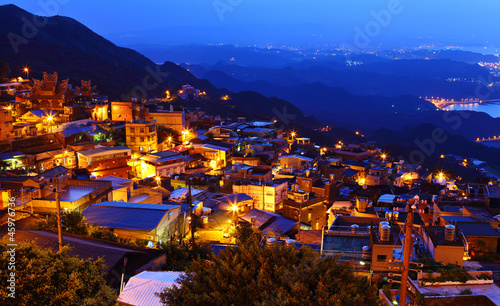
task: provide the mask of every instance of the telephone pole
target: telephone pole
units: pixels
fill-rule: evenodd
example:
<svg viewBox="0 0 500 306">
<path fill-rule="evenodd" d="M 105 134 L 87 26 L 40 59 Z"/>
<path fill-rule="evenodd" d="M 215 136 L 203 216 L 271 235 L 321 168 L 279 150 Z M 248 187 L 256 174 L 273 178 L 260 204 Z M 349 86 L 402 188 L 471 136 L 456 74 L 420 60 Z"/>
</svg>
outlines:
<svg viewBox="0 0 500 306">
<path fill-rule="evenodd" d="M 404 246 L 403 261 L 401 279 L 401 284 L 399 305 L 405 306 L 406 304 L 407 286 L 407 282 L 409 270 L 410 257 L 412 245 L 412 238 L 413 216 L 413 210 L 410 206 L 409 208 L 405 226 L 406 227 L 405 234 Z"/>
<path fill-rule="evenodd" d="M 57 212 L 57 221 L 58 239 L 59 251 L 61 251 L 63 247 L 62 227 L 61 216 L 60 198 L 60 194 L 58 186 L 58 178 L 54 174 L 55 186 L 54 191 L 56 200 Z"/>
<path fill-rule="evenodd" d="M 193 249 L 194 249 L 195 243 L 194 230 L 195 228 L 194 223 L 193 206 L 191 190 L 191 176 L 188 176 L 188 203 L 190 208 L 190 212 L 191 230 L 191 236 Z"/>
</svg>

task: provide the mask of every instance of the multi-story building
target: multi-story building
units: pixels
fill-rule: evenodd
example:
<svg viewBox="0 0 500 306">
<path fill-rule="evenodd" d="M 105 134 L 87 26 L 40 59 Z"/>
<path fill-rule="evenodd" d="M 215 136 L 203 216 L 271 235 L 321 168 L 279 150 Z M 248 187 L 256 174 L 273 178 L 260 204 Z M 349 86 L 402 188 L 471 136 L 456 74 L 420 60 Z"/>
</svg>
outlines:
<svg viewBox="0 0 500 306">
<path fill-rule="evenodd" d="M 137 103 L 132 102 L 112 101 L 111 104 L 111 117 L 112 121 L 120 121 L 131 122 L 135 119 L 139 119 L 138 118 L 135 113 L 136 113 L 136 107 L 141 107 L 136 104 Z"/>
<path fill-rule="evenodd" d="M 160 152 L 146 155 L 140 158 L 141 162 L 140 168 L 138 172 L 141 178 L 144 178 L 154 176 L 165 176 L 174 174 L 185 173 L 185 157 L 182 155 L 174 152 L 166 151 Z"/>
<path fill-rule="evenodd" d="M 232 190 L 233 188 L 233 193 L 244 193 L 248 195 L 253 198 L 254 202 L 254 208 L 268 211 L 275 212 L 283 208 L 283 202 L 287 197 L 287 190 L 288 182 L 280 182 L 276 181 L 271 183 L 260 183 L 255 181 L 253 182 L 248 182 L 240 184 L 234 184 Z M 224 184 L 226 183 L 224 180 Z"/>
<path fill-rule="evenodd" d="M 127 164 L 131 157 L 132 151 L 129 147 L 99 147 L 98 148 L 77 152 L 79 168 L 85 168 L 89 170 L 94 178 L 99 178 L 105 176 L 112 175 L 124 178 L 128 178 L 128 171 L 132 169 Z"/>
<path fill-rule="evenodd" d="M 181 134 L 185 130 L 186 126 L 184 112 L 180 111 L 158 111 L 154 112 L 147 112 L 145 115 L 145 119 L 150 120 L 156 120 L 158 126 L 162 126 L 176 131 Z"/>
<path fill-rule="evenodd" d="M 13 139 L 14 138 L 13 127 L 13 122 L 12 111 L 8 109 L 4 109 L 0 110 L 0 141 L 4 141 Z"/>
<path fill-rule="evenodd" d="M 126 123 L 126 142 L 127 146 L 131 148 L 135 152 L 152 153 L 157 152 L 158 139 L 157 134 L 156 124 L 156 120 L 151 121 L 147 121 L 140 119 L 135 121 Z"/>
<path fill-rule="evenodd" d="M 388 185 L 389 183 L 390 175 L 389 168 L 380 166 L 378 166 L 370 169 L 369 169 L 367 177 L 366 175 L 365 184 L 368 185 L 373 186 L 380 185 Z"/>
</svg>

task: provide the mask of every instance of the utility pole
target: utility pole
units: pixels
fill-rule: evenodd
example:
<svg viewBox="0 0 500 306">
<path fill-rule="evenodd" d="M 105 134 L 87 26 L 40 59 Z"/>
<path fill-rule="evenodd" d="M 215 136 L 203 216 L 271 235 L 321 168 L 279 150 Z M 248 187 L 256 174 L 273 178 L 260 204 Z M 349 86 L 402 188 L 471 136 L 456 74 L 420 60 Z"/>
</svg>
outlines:
<svg viewBox="0 0 500 306">
<path fill-rule="evenodd" d="M 195 242 L 194 231 L 195 227 L 194 224 L 193 205 L 191 191 L 191 176 L 188 176 L 188 203 L 190 208 L 190 212 L 191 230 L 191 236 L 193 248 L 194 250 Z"/>
<path fill-rule="evenodd" d="M 413 216 L 413 210 L 410 206 L 409 208 L 405 226 L 406 227 L 405 234 L 404 246 L 403 261 L 401 279 L 401 284 L 399 305 L 405 306 L 406 304 L 407 286 L 407 282 L 409 270 L 410 257 L 412 245 L 412 238 Z"/>
<path fill-rule="evenodd" d="M 301 218 L 302 206 L 302 202 L 299 203 L 299 208 L 298 225 L 298 233 L 297 238 L 298 236 L 298 241 L 300 241 L 301 224 Z"/>
<path fill-rule="evenodd" d="M 58 239 L 59 251 L 61 251 L 63 247 L 62 227 L 61 216 L 60 197 L 58 182 L 58 178 L 54 175 L 55 186 L 54 191 L 56 200 L 57 212 L 57 219 Z"/>
</svg>

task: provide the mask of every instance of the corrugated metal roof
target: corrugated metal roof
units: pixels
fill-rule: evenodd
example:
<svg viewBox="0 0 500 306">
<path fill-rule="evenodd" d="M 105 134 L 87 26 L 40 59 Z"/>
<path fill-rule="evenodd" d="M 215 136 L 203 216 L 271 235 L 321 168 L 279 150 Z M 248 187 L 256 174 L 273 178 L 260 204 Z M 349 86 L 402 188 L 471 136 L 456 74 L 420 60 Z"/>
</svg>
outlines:
<svg viewBox="0 0 500 306">
<path fill-rule="evenodd" d="M 83 214 L 88 222 L 96 224 L 99 226 L 111 228 L 150 231 L 154 230 L 158 225 L 164 216 L 168 213 L 167 210 L 138 208 L 134 207 L 121 207 L 98 205 L 92 205 L 84 210 Z"/>
<path fill-rule="evenodd" d="M 157 305 L 159 306 L 163 306 L 159 297 L 154 294 L 163 291 L 166 287 L 171 288 L 175 285 L 180 285 L 177 281 L 185 272 L 160 272 L 144 271 L 133 277 L 128 281 L 124 289 L 119 296 L 118 301 L 132 305 L 149 306 Z"/>
<path fill-rule="evenodd" d="M 113 207 L 130 208 L 145 209 L 156 210 L 160 210 L 165 211 L 177 208 L 180 205 L 176 205 L 154 204 L 137 203 L 129 202 L 107 201 L 106 202 L 102 202 L 94 204 L 94 205 L 103 206 Z"/>
<path fill-rule="evenodd" d="M 91 126 L 76 128 L 70 128 L 59 132 L 65 137 L 68 137 L 75 134 L 87 132 L 92 131 L 96 129 L 96 127 L 95 125 L 91 125 Z"/>
<path fill-rule="evenodd" d="M 494 229 L 490 224 L 491 223 L 473 222 L 457 222 L 455 224 L 459 231 L 464 232 L 462 233 L 466 236 L 487 237 L 499 237 L 500 235 L 497 230 Z"/>
<path fill-rule="evenodd" d="M 293 229 L 297 224 L 297 222 L 275 213 L 270 212 L 257 209 L 254 208 L 240 218 L 250 223 L 251 221 L 251 217 L 254 216 L 256 217 L 256 226 L 258 226 L 261 231 L 266 232 L 270 232 L 277 233 L 279 229 L 279 232 L 286 233 Z"/>
<path fill-rule="evenodd" d="M 279 157 L 278 159 L 280 159 L 295 158 L 308 161 L 313 161 L 314 159 L 312 158 L 300 155 L 295 155 L 295 154 L 293 155 L 287 155 Z"/>
<path fill-rule="evenodd" d="M 65 245 L 72 246 L 68 251 L 68 256 L 78 256 L 83 259 L 91 258 L 91 259 L 95 260 L 100 257 L 103 258 L 106 267 L 104 271 L 108 272 L 118 263 L 122 261 L 124 256 L 129 253 L 141 253 L 141 252 L 123 247 L 114 246 L 105 242 L 100 242 L 89 240 L 84 237 L 80 238 L 63 235 Z M 58 248 L 58 238 L 57 233 L 52 233 L 41 231 L 16 231 L 16 241 L 33 241 L 38 245 L 44 248 L 49 248 L 56 252 Z"/>
<path fill-rule="evenodd" d="M 389 194 L 385 194 L 381 196 L 378 200 L 378 202 L 391 203 L 393 203 L 395 198 L 398 198 L 396 197 L 398 196 Z"/>
<path fill-rule="evenodd" d="M 131 149 L 127 147 L 119 146 L 115 147 L 99 147 L 92 149 L 80 151 L 78 153 L 82 155 L 87 156 L 102 154 L 104 154 L 102 155 L 114 153 L 116 151 L 121 151 L 125 150 L 127 151 L 131 151 Z"/>
<path fill-rule="evenodd" d="M 170 199 L 175 199 L 177 200 L 186 199 L 189 192 L 187 187 L 181 187 L 181 188 L 175 189 L 170 196 Z M 191 193 L 192 197 L 198 196 L 200 194 L 206 191 L 194 188 L 191 188 Z"/>
<path fill-rule="evenodd" d="M 236 193 L 234 194 L 230 194 L 226 196 L 219 198 L 219 201 L 229 203 L 235 204 L 241 202 L 247 201 L 251 201 L 253 200 L 251 197 L 244 193 Z"/>
</svg>

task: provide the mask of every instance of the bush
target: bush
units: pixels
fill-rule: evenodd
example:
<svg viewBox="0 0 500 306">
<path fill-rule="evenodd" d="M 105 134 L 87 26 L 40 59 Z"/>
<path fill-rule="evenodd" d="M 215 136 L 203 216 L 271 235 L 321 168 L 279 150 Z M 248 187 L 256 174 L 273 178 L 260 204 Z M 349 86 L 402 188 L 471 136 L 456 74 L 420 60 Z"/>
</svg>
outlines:
<svg viewBox="0 0 500 306">
<path fill-rule="evenodd" d="M 469 289 L 471 288 L 467 288 L 463 289 L 462 291 L 460 291 L 459 295 L 471 295 L 473 294 L 471 290 Z"/>
<path fill-rule="evenodd" d="M 425 282 L 436 283 L 449 281 L 465 283 L 469 280 L 473 279 L 473 277 L 461 267 L 453 265 L 448 265 L 441 268 L 437 271 L 441 275 L 437 277 L 431 277 L 433 276 L 432 272 L 428 272 L 426 276 L 423 280 Z"/>
<path fill-rule="evenodd" d="M 488 273 L 482 272 L 484 273 L 482 273 L 476 277 L 479 279 L 488 280 L 494 279 L 491 277 L 493 276 Z"/>
</svg>

